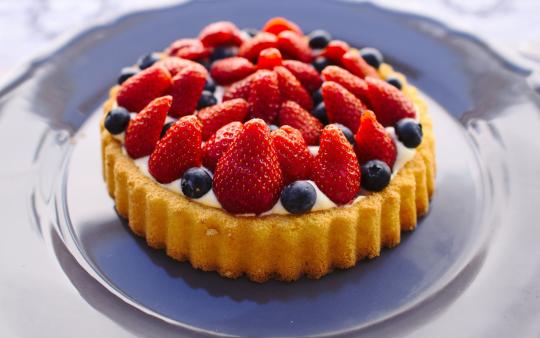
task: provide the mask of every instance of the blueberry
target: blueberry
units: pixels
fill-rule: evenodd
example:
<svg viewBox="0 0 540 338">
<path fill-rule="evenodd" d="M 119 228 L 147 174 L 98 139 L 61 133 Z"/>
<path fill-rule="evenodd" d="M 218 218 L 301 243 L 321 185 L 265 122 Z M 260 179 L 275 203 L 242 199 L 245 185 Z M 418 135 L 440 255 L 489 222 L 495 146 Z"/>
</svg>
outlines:
<svg viewBox="0 0 540 338">
<path fill-rule="evenodd" d="M 269 124 L 269 128 L 271 132 L 280 128 L 276 125 L 271 124 L 270 126 Z"/>
<path fill-rule="evenodd" d="M 312 96 L 313 101 L 314 105 L 317 105 L 323 101 L 323 98 L 321 89 L 319 88 Z"/>
<path fill-rule="evenodd" d="M 402 89 L 402 84 L 398 77 L 393 76 L 389 76 L 386 81 L 390 84 L 394 86 L 395 87 L 400 90 Z"/>
<path fill-rule="evenodd" d="M 324 103 L 325 102 L 321 102 L 313 109 L 312 114 L 314 116 L 321 121 L 324 125 L 328 124 L 328 119 L 326 113 L 326 109 Z"/>
<path fill-rule="evenodd" d="M 197 109 L 201 109 L 207 107 L 217 104 L 217 100 L 213 93 L 209 91 L 205 90 L 204 89 L 200 97 L 197 107 Z"/>
<path fill-rule="evenodd" d="M 235 47 L 216 47 L 213 52 L 210 58 L 212 62 L 221 59 L 227 58 L 229 57 L 236 56 L 237 52 L 237 48 Z"/>
<path fill-rule="evenodd" d="M 283 206 L 286 210 L 293 214 L 299 214 L 304 213 L 312 209 L 316 201 L 317 196 L 316 191 L 312 184 L 307 181 L 295 181 L 287 186 L 282 190 L 280 199 Z"/>
<path fill-rule="evenodd" d="M 207 169 L 202 167 L 192 167 L 185 171 L 182 177 L 181 182 L 181 188 L 184 195 L 190 198 L 196 199 L 201 197 L 207 193 L 212 187 L 213 174 Z"/>
<path fill-rule="evenodd" d="M 210 70 L 212 62 L 206 58 L 204 59 L 200 59 L 195 61 L 200 64 L 208 70 Z"/>
<path fill-rule="evenodd" d="M 214 92 L 215 92 L 216 86 L 215 82 L 214 81 L 211 77 L 208 77 L 206 80 L 205 86 L 204 89 L 205 91 Z"/>
<path fill-rule="evenodd" d="M 157 53 L 153 52 L 145 55 L 140 58 L 137 63 L 140 69 L 145 69 L 150 67 L 151 66 L 160 59 L 160 55 Z"/>
<path fill-rule="evenodd" d="M 382 62 L 383 62 L 383 58 L 382 54 L 378 50 L 374 48 L 367 47 L 361 49 L 360 52 L 364 60 L 370 65 L 376 69 L 378 69 Z"/>
<path fill-rule="evenodd" d="M 322 49 L 326 47 L 330 41 L 332 39 L 330 34 L 327 31 L 318 29 L 312 32 L 308 35 L 310 47 L 314 49 Z"/>
<path fill-rule="evenodd" d="M 353 132 L 347 127 L 342 124 L 338 123 L 334 123 L 342 132 L 351 145 L 353 145 L 355 144 L 355 140 Z"/>
<path fill-rule="evenodd" d="M 174 122 L 169 122 L 165 124 L 164 125 L 161 132 L 160 137 L 160 138 L 164 137 L 164 136 L 166 133 L 170 128 Z"/>
<path fill-rule="evenodd" d="M 379 160 L 371 160 L 361 166 L 361 186 L 365 189 L 369 191 L 380 191 L 384 189 L 389 183 L 391 178 L 391 170 L 388 165 L 384 162 Z"/>
<path fill-rule="evenodd" d="M 140 71 L 138 68 L 134 67 L 126 67 L 122 68 L 120 75 L 118 78 L 117 83 L 120 85 L 124 82 L 129 78 L 135 75 Z"/>
<path fill-rule="evenodd" d="M 312 64 L 318 72 L 322 72 L 323 69 L 328 66 L 332 64 L 331 63 L 327 58 L 320 56 L 314 59 L 312 63 Z"/>
<path fill-rule="evenodd" d="M 257 36 L 256 35 L 260 32 L 257 29 L 253 28 L 244 28 L 242 31 L 249 35 L 251 37 Z"/>
<path fill-rule="evenodd" d="M 111 110 L 107 115 L 105 119 L 104 124 L 105 128 L 113 135 L 122 133 L 126 128 L 130 120 L 130 114 L 128 110 L 122 107 L 116 107 Z"/>
<path fill-rule="evenodd" d="M 419 146 L 422 140 L 423 133 L 422 129 L 422 125 L 415 120 L 411 118 L 403 118 L 396 123 L 395 128 L 396 134 L 400 142 L 404 144 L 408 148 L 415 148 Z"/>
</svg>

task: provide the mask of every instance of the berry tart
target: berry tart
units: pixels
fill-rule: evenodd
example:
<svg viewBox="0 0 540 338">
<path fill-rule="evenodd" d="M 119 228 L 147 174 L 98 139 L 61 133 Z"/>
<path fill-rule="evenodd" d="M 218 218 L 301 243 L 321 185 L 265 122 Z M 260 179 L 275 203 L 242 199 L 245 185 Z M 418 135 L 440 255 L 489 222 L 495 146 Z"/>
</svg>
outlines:
<svg viewBox="0 0 540 338">
<path fill-rule="evenodd" d="M 177 260 L 188 261 L 196 268 L 233 278 L 243 275 L 258 283 L 273 278 L 292 282 L 303 275 L 317 279 L 336 268 L 350 268 L 362 259 L 377 257 L 383 248 L 398 245 L 402 231 L 414 230 L 418 217 L 428 212 L 430 198 L 434 192 L 435 158 L 434 136 L 426 105 L 415 88 L 383 61 L 382 53 L 372 48 L 357 49 L 319 29 L 305 35 L 297 25 L 283 18 L 272 18 L 259 30 L 240 30 L 232 22 L 215 22 L 203 28 L 198 37 L 177 40 L 162 52 L 154 52 L 144 56 L 135 65 L 123 69 L 105 104 L 101 127 L 103 171 L 109 193 L 114 199 L 118 213 L 127 219 L 132 232 L 145 238 L 150 247 L 166 249 L 166 254 Z"/>
</svg>

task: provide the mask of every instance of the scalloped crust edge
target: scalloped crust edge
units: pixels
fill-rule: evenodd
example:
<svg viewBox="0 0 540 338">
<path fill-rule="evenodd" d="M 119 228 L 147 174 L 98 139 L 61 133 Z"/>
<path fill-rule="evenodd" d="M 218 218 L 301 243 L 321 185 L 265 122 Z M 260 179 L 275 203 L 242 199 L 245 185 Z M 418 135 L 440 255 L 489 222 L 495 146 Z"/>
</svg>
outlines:
<svg viewBox="0 0 540 338">
<path fill-rule="evenodd" d="M 403 76 L 398 74 L 404 85 L 403 91 L 418 107 L 424 134 L 423 140 L 414 157 L 397 174 L 382 192 L 374 193 L 351 205 L 300 215 L 272 215 L 261 217 L 237 217 L 223 210 L 201 205 L 162 187 L 141 172 L 131 159 L 123 153 L 121 144 L 113 138 L 103 127 L 103 117 L 100 124 L 102 149 L 103 174 L 110 196 L 114 199 L 118 213 L 128 220 L 130 229 L 136 234 L 145 238 L 149 246 L 158 249 L 165 249 L 167 255 L 179 261 L 189 261 L 193 267 L 206 271 L 216 271 L 222 276 L 234 279 L 243 275 L 256 282 L 264 282 L 270 279 L 293 281 L 304 275 L 317 279 L 337 268 L 343 269 L 352 267 L 361 259 L 378 257 L 383 247 L 390 248 L 400 243 L 401 231 L 411 231 L 416 227 L 417 219 L 428 212 L 430 199 L 435 188 L 435 143 L 431 119 L 427 112 L 427 106 L 413 86 L 407 84 Z M 118 89 L 118 85 L 110 90 L 110 98 L 104 105 L 104 113 L 110 110 Z M 389 65 L 384 64 L 378 69 L 383 78 L 394 72 Z"/>
</svg>

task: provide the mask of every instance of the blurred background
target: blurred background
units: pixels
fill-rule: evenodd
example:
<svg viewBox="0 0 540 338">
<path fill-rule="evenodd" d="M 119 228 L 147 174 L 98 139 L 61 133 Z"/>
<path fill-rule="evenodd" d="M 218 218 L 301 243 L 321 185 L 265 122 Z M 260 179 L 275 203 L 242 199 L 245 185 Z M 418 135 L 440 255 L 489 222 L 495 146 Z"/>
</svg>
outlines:
<svg viewBox="0 0 540 338">
<path fill-rule="evenodd" d="M 96 21 L 109 19 L 125 12 L 139 8 L 177 3 L 184 1 L 159 0 L 0 0 L 0 70 L 0 81 L 9 69 L 28 59 L 41 50 L 57 37 Z M 500 49 L 540 67 L 540 0 L 383 0 L 379 1 L 375 0 L 376 4 L 412 11 L 448 21 L 454 27 L 474 32 Z"/>
</svg>

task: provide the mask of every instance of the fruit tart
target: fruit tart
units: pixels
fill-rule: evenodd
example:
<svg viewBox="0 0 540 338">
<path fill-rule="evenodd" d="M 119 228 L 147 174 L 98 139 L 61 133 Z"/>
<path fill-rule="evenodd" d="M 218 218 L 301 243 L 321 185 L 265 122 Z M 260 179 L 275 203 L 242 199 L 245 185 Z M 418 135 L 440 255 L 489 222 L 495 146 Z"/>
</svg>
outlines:
<svg viewBox="0 0 540 338">
<path fill-rule="evenodd" d="M 238 28 L 232 22 L 217 22 L 204 27 L 197 38 L 181 38 L 161 52 L 153 52 L 140 58 L 134 66 L 124 68 L 104 105 L 104 113 L 100 124 L 104 178 L 118 213 L 127 219 L 131 230 L 146 239 L 149 246 L 165 250 L 168 256 L 180 261 L 189 261 L 193 267 L 232 278 L 244 275 L 257 283 L 273 279 L 292 281 L 304 276 L 319 278 L 337 268 L 351 268 L 361 259 L 377 257 L 382 249 L 397 246 L 402 231 L 414 230 L 419 217 L 427 213 L 435 182 L 435 147 L 431 121 L 426 105 L 415 88 L 399 73 L 386 64 L 380 52 L 373 48 L 356 48 L 322 30 L 316 30 L 307 35 L 295 23 L 283 18 L 272 18 L 259 30 Z"/>
</svg>

